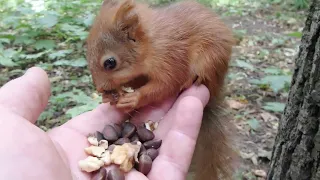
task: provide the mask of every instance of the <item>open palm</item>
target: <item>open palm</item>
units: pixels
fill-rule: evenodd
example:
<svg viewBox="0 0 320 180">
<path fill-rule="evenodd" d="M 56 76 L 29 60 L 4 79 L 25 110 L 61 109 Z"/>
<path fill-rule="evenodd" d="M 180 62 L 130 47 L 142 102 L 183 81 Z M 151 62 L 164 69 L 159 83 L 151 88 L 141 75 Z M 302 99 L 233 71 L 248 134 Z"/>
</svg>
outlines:
<svg viewBox="0 0 320 180">
<path fill-rule="evenodd" d="M 24 76 L 11 81 L 3 86 L 0 90 L 0 137 L 2 144 L 0 151 L 1 163 L 0 176 L 4 179 L 16 180 L 25 179 L 67 180 L 74 179 L 85 180 L 90 179 L 90 174 L 80 171 L 78 165 L 78 161 L 87 157 L 83 149 L 89 145 L 86 138 L 88 134 L 98 130 L 101 131 L 106 124 L 125 121 L 127 117 L 112 106 L 108 104 L 103 104 L 99 106 L 94 110 L 83 114 L 48 132 L 44 132 L 34 125 L 40 114 L 46 108 L 50 94 L 50 84 L 46 73 L 39 68 L 30 68 Z M 163 141 L 158 157 L 154 160 L 152 170 L 147 177 L 136 171 L 132 171 L 126 175 L 126 179 L 133 180 L 156 179 L 176 180 L 185 179 L 191 160 L 201 123 L 203 108 L 207 103 L 209 96 L 209 92 L 205 86 L 194 87 L 194 86 L 184 92 L 177 98 L 171 98 L 161 104 L 155 105 L 151 107 L 142 109 L 133 118 L 133 122 L 137 123 L 142 120 L 158 120 L 163 117 L 159 126 L 155 133 L 156 137 L 161 138 Z"/>
</svg>

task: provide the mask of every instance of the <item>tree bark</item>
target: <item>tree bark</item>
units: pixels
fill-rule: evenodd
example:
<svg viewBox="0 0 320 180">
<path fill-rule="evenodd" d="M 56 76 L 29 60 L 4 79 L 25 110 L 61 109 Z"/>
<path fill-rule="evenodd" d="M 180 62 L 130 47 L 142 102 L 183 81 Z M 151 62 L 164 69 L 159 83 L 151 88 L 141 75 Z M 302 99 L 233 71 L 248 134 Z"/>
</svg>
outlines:
<svg viewBox="0 0 320 180">
<path fill-rule="evenodd" d="M 278 128 L 278 133 L 275 140 L 270 167 L 267 180 L 320 180 L 320 0 L 313 0 L 306 22 L 298 55 L 295 61 L 296 65 L 293 76 L 288 100 Z"/>
</svg>

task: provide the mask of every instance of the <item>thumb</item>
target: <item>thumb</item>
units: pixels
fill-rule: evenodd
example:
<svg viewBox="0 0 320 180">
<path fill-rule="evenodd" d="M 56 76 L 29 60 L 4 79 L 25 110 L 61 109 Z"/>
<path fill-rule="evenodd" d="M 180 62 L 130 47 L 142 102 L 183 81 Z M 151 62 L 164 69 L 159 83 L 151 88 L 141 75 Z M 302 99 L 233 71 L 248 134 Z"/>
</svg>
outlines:
<svg viewBox="0 0 320 180">
<path fill-rule="evenodd" d="M 20 116 L 28 120 L 34 124 L 40 114 L 45 108 L 47 105 L 50 94 L 50 83 L 46 72 L 41 69 L 42 68 L 34 67 L 28 70 L 25 75 L 16 79 L 12 80 L 4 85 L 0 90 L 0 107 L 7 109 Z"/>
</svg>

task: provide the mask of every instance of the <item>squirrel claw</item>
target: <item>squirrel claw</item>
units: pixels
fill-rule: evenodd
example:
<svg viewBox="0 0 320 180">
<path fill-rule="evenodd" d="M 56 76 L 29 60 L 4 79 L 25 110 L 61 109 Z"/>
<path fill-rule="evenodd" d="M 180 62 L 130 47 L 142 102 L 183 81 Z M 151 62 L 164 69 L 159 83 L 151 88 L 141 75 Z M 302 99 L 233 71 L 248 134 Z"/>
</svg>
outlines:
<svg viewBox="0 0 320 180">
<path fill-rule="evenodd" d="M 125 94 L 124 96 L 120 97 L 118 102 L 116 106 L 117 108 L 125 110 L 126 112 L 130 111 L 129 112 L 135 109 L 136 109 L 139 104 L 140 98 L 140 94 L 137 90 L 136 92 L 130 93 Z"/>
</svg>

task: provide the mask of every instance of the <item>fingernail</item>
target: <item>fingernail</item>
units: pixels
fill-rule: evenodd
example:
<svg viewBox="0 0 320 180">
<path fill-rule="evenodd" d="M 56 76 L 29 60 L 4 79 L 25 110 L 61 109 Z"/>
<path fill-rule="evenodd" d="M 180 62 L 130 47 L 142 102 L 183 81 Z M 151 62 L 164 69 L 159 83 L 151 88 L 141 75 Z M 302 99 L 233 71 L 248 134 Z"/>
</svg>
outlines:
<svg viewBox="0 0 320 180">
<path fill-rule="evenodd" d="M 29 74 L 36 68 L 38 67 L 30 67 L 32 68 L 28 68 L 24 75 L 28 75 Z"/>
<path fill-rule="evenodd" d="M 25 71 L 24 75 L 28 75 L 29 74 L 31 70 L 29 70 L 32 68 L 27 69 L 27 71 Z"/>
</svg>

